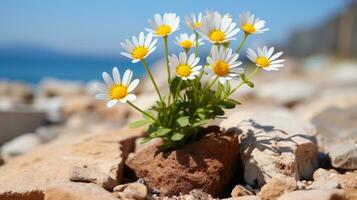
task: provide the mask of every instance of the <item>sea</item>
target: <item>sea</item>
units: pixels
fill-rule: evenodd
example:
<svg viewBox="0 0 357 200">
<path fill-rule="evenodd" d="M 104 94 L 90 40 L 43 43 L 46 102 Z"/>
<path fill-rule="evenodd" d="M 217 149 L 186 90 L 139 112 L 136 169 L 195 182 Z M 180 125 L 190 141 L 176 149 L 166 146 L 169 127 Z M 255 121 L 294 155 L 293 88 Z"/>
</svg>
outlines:
<svg viewBox="0 0 357 200">
<path fill-rule="evenodd" d="M 119 71 L 123 73 L 125 69 L 130 69 L 134 71 L 134 77 L 140 78 L 144 73 L 145 71 L 141 63 L 132 64 L 130 59 L 121 58 L 119 55 L 118 57 L 99 58 L 93 57 L 53 57 L 49 58 L 43 57 L 37 57 L 33 58 L 29 57 L 0 57 L 0 80 L 22 82 L 35 85 L 45 78 L 51 78 L 83 82 L 87 82 L 95 80 L 102 80 L 102 72 L 106 71 L 111 73 L 113 66 L 119 67 Z M 149 64 L 155 63 L 155 59 L 148 60 Z"/>
</svg>

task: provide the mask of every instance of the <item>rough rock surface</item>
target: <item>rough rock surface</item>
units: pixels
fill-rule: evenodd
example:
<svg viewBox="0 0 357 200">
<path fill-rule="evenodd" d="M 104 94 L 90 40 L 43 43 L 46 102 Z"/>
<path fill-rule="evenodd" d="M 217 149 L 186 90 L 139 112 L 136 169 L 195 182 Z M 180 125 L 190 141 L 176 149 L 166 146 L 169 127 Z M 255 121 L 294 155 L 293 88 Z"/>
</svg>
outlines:
<svg viewBox="0 0 357 200">
<path fill-rule="evenodd" d="M 112 177 L 107 174 L 100 172 L 95 169 L 93 169 L 85 167 L 78 167 L 76 166 L 71 169 L 70 176 L 70 180 L 76 182 L 89 182 L 94 183 L 101 186 L 102 187 L 107 190 L 112 191 L 116 184 L 116 182 Z"/>
<path fill-rule="evenodd" d="M 24 134 L 13 139 L 4 144 L 1 148 L 1 154 L 6 158 L 20 155 L 27 152 L 32 149 L 40 145 L 42 143 L 41 139 L 35 134 L 29 133 L 28 134 Z"/>
<path fill-rule="evenodd" d="M 114 188 L 114 192 L 118 195 L 115 195 L 121 199 L 143 200 L 145 200 L 148 194 L 147 188 L 144 184 L 138 183 L 131 183 L 127 184 L 119 185 Z"/>
<path fill-rule="evenodd" d="M 301 123 L 289 113 L 276 112 L 276 113 L 262 109 L 254 111 L 248 110 L 244 110 L 228 116 L 228 118 L 221 123 L 221 127 L 241 132 L 240 137 L 240 153 L 244 169 L 244 178 L 247 183 L 253 186 L 261 187 L 273 177 L 282 176 L 280 175 L 292 177 L 298 180 L 303 179 L 310 179 L 317 166 L 317 148 L 316 139 L 313 135 L 314 131 L 311 126 Z"/>
<path fill-rule="evenodd" d="M 356 143 L 357 127 L 357 106 L 353 106 L 355 107 L 345 108 L 346 109 L 331 107 L 319 113 L 313 117 L 311 121 L 316 127 L 321 135 L 321 139 L 325 145 L 337 142 L 346 141 L 350 142 L 354 140 Z"/>
<path fill-rule="evenodd" d="M 296 181 L 292 178 L 279 178 L 275 177 L 270 180 L 262 187 L 259 195 L 261 198 L 261 200 L 275 200 L 280 196 L 287 192 L 293 191 L 297 189 L 297 185 Z"/>
<path fill-rule="evenodd" d="M 344 200 L 346 199 L 344 194 L 343 191 L 339 190 L 299 190 L 301 191 L 296 191 L 288 193 L 277 199 L 279 200 Z"/>
<path fill-rule="evenodd" d="M 332 166 L 336 168 L 342 169 L 346 169 L 350 170 L 357 169 L 357 143 L 355 144 L 342 143 L 340 144 L 335 144 L 328 147 L 328 151 Z"/>
<path fill-rule="evenodd" d="M 241 185 L 236 185 L 233 189 L 231 193 L 231 195 L 232 197 L 247 196 L 253 195 L 252 191 L 248 190 L 248 189 Z"/>
<path fill-rule="evenodd" d="M 214 196 L 222 192 L 224 188 L 230 181 L 234 174 L 237 164 L 239 147 L 237 134 L 231 133 L 223 133 L 216 130 L 218 132 L 212 132 L 196 142 L 188 145 L 180 149 L 163 154 L 157 152 L 157 148 L 158 143 L 141 149 L 127 160 L 127 165 L 135 172 L 136 176 L 143 179 L 148 187 L 154 190 L 159 191 L 161 195 L 176 195 L 180 193 L 185 194 L 189 193 L 193 189 L 200 189 Z"/>
<path fill-rule="evenodd" d="M 28 196 L 41 196 L 51 186 L 52 188 L 61 187 L 63 184 L 70 183 L 69 177 L 70 171 L 73 166 L 88 167 L 95 169 L 102 173 L 108 174 L 119 184 L 121 180 L 124 163 L 124 159 L 133 148 L 135 137 L 141 135 L 142 131 L 141 129 L 132 130 L 124 129 L 118 132 L 109 132 L 78 136 L 66 137 L 59 138 L 52 142 L 37 148 L 30 152 L 10 160 L 4 165 L 0 167 L 0 199 L 9 199 L 13 198 L 24 199 Z"/>
<path fill-rule="evenodd" d="M 42 200 L 40 199 L 49 200 L 117 200 L 117 199 L 113 194 L 109 192 L 97 185 L 90 183 L 64 183 L 64 184 L 52 186 L 49 186 L 46 190 L 44 194 L 44 197 L 40 198 L 31 198 L 28 200 Z"/>
</svg>

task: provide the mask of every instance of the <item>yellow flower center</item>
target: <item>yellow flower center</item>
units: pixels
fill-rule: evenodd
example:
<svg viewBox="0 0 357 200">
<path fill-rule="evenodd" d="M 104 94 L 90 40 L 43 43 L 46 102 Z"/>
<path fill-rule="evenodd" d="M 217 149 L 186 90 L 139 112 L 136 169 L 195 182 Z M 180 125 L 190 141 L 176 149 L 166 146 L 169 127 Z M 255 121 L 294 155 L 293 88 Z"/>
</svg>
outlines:
<svg viewBox="0 0 357 200">
<path fill-rule="evenodd" d="M 188 49 L 192 47 L 193 43 L 189 40 L 185 40 L 181 41 L 179 45 L 183 48 Z"/>
<path fill-rule="evenodd" d="M 137 46 L 139 47 L 135 47 L 132 52 L 132 55 L 134 59 L 142 59 L 146 56 L 148 52 L 148 48 L 143 46 Z"/>
<path fill-rule="evenodd" d="M 170 26 L 166 25 L 160 25 L 158 28 L 157 26 L 156 33 L 158 36 L 167 36 L 170 32 L 171 34 L 171 30 L 172 30 Z"/>
<path fill-rule="evenodd" d="M 227 63 L 224 61 L 218 60 L 213 68 L 214 73 L 219 76 L 224 76 L 228 74 L 230 70 L 229 67 L 228 63 Z"/>
<path fill-rule="evenodd" d="M 219 30 L 214 30 L 210 32 L 209 36 L 210 40 L 214 41 L 216 43 L 222 42 L 225 38 L 225 33 Z"/>
<path fill-rule="evenodd" d="M 243 28 L 244 32 L 250 34 L 251 33 L 255 33 L 256 31 L 255 27 L 253 25 L 249 24 L 245 24 L 244 26 L 243 24 L 242 30 Z"/>
<path fill-rule="evenodd" d="M 111 99 L 116 99 L 118 100 L 124 98 L 126 95 L 127 97 L 128 91 L 127 86 L 120 84 L 116 85 L 115 85 L 110 89 L 109 93 L 109 97 L 110 95 Z"/>
<path fill-rule="evenodd" d="M 202 23 L 201 25 L 201 22 L 195 22 L 193 26 L 195 27 L 193 28 L 197 28 L 201 27 Z"/>
<path fill-rule="evenodd" d="M 187 77 L 191 74 L 192 70 L 187 64 L 179 64 L 181 65 L 177 66 L 176 70 L 176 74 L 180 77 Z"/>
<path fill-rule="evenodd" d="M 270 62 L 268 58 L 264 57 L 257 57 L 256 60 L 256 64 L 262 67 L 268 67 L 270 64 Z"/>
</svg>

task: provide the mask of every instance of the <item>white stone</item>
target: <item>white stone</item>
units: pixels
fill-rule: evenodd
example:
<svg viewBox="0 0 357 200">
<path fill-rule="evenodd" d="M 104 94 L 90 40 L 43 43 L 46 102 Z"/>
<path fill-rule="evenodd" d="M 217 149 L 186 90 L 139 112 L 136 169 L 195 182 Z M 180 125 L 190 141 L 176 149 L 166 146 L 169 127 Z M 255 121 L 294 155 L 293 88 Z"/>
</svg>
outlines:
<svg viewBox="0 0 357 200">
<path fill-rule="evenodd" d="M 38 146 L 42 143 L 41 140 L 36 134 L 28 133 L 15 138 L 12 140 L 4 144 L 1 148 L 1 152 L 4 157 L 10 157 L 20 155 L 25 153 L 34 148 Z"/>
</svg>

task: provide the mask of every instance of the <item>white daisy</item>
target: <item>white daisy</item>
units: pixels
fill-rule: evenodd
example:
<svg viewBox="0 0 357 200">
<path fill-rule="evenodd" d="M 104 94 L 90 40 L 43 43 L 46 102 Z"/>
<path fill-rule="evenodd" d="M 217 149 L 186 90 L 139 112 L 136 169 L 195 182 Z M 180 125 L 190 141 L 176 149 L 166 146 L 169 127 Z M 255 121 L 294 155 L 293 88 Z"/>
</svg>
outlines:
<svg viewBox="0 0 357 200">
<path fill-rule="evenodd" d="M 114 81 L 107 72 L 103 72 L 102 76 L 105 82 L 105 84 L 99 83 L 97 83 L 97 88 L 99 93 L 95 95 L 96 100 L 97 99 L 104 100 L 108 100 L 107 105 L 108 108 L 113 107 L 117 102 L 125 103 L 128 101 L 133 101 L 136 99 L 136 95 L 129 93 L 131 92 L 136 88 L 139 82 L 139 79 L 136 79 L 131 82 L 132 77 L 133 73 L 131 70 L 127 69 L 124 74 L 122 81 L 120 75 L 118 68 L 114 67 L 113 70 L 113 75 Z"/>
<path fill-rule="evenodd" d="M 268 71 L 275 70 L 280 70 L 278 69 L 282 67 L 285 66 L 281 63 L 285 61 L 284 59 L 278 59 L 283 53 L 284 52 L 279 52 L 273 55 L 274 50 L 274 46 L 269 49 L 265 46 L 262 48 L 257 47 L 257 53 L 251 49 L 249 48 L 247 51 L 247 56 L 252 62 L 256 63 L 256 66 L 263 68 L 263 69 Z"/>
<path fill-rule="evenodd" d="M 188 57 L 186 53 L 185 52 L 181 52 L 178 57 L 175 55 L 170 56 L 169 59 L 169 63 L 170 67 L 174 68 L 177 76 L 183 79 L 183 80 L 187 80 L 187 79 L 191 80 L 195 79 L 198 74 L 199 74 L 202 67 L 203 66 L 196 66 L 198 63 L 200 59 L 193 54 L 192 54 Z"/>
<path fill-rule="evenodd" d="M 179 15 L 178 17 L 175 13 L 166 13 L 162 16 L 158 13 L 154 15 L 154 21 L 150 20 L 148 21 L 151 28 L 149 28 L 145 29 L 149 32 L 153 33 L 156 37 L 162 37 L 167 36 L 178 30 L 180 21 Z"/>
<path fill-rule="evenodd" d="M 226 14 L 224 15 L 223 16 L 216 12 L 208 12 L 202 19 L 202 25 L 197 30 L 200 35 L 205 39 L 213 43 L 225 43 L 231 40 L 235 40 L 234 36 L 238 33 L 240 29 L 238 28 L 234 28 L 236 27 L 236 23 L 232 22 L 232 17 Z"/>
<path fill-rule="evenodd" d="M 190 37 L 187 33 L 183 33 L 176 37 L 176 44 L 183 48 L 183 49 L 187 49 L 187 50 L 193 47 L 195 47 L 196 41 L 196 36 L 195 34 L 191 34 Z M 203 45 L 202 39 L 198 39 L 198 46 Z"/>
<path fill-rule="evenodd" d="M 125 43 L 121 43 L 121 46 L 128 52 L 121 52 L 122 55 L 131 59 L 132 59 L 133 64 L 134 63 L 138 62 L 144 59 L 156 49 L 157 38 L 153 40 L 153 36 L 152 33 L 148 33 L 148 34 L 145 38 L 145 36 L 143 32 L 142 31 L 137 39 L 135 36 L 132 36 L 132 41 L 131 41 L 127 39 L 126 38 Z"/>
<path fill-rule="evenodd" d="M 239 54 L 235 53 L 232 52 L 232 49 L 221 46 L 220 48 L 214 45 L 211 49 L 211 56 L 207 58 L 207 62 L 209 66 L 209 70 L 210 70 L 209 74 L 214 77 L 218 77 L 219 83 L 223 84 L 227 81 L 239 76 L 240 73 L 243 73 L 244 70 L 242 68 L 238 68 L 242 63 L 241 61 L 237 61 Z"/>
<path fill-rule="evenodd" d="M 259 34 L 269 30 L 268 28 L 264 28 L 265 26 L 265 21 L 258 18 L 255 19 L 255 16 L 248 11 L 249 12 L 244 12 L 240 14 L 239 18 L 240 22 L 240 25 L 245 34 Z"/>
<path fill-rule="evenodd" d="M 202 13 L 199 13 L 197 17 L 193 14 L 192 13 L 192 18 L 191 18 L 188 16 L 185 17 L 185 19 L 187 26 L 193 30 L 195 30 L 200 27 L 201 27 L 202 23 L 201 25 L 202 17 Z"/>
</svg>

